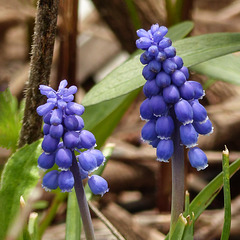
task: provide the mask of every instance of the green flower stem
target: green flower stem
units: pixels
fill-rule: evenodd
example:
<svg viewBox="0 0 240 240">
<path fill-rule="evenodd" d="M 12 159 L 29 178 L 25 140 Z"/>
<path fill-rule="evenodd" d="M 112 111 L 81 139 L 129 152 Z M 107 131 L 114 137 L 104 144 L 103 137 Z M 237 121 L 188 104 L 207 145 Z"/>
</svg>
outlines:
<svg viewBox="0 0 240 240">
<path fill-rule="evenodd" d="M 173 233 L 180 214 L 183 212 L 184 200 L 184 149 L 180 141 L 179 124 L 177 120 L 175 123 L 176 128 L 175 133 L 173 137 L 174 147 L 174 151 L 171 162 L 172 164 L 172 194 L 171 211 L 171 215 L 170 234 L 170 239 L 172 239 L 171 237 Z"/>
<path fill-rule="evenodd" d="M 88 240 L 93 240 L 95 239 L 94 235 L 94 231 L 91 218 L 90 211 L 88 205 L 88 204 L 84 190 L 83 184 L 82 182 L 80 173 L 76 158 L 76 157 L 73 151 L 72 153 L 73 159 L 71 168 L 70 169 L 73 174 L 75 182 L 74 186 L 77 198 L 80 211 L 84 229 L 86 238 Z"/>
</svg>

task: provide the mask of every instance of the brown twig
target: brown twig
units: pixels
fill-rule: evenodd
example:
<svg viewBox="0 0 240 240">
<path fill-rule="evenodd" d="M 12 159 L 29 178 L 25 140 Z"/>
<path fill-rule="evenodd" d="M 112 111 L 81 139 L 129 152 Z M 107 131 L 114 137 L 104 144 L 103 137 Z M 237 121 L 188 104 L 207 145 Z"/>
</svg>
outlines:
<svg viewBox="0 0 240 240">
<path fill-rule="evenodd" d="M 53 51 L 54 44 L 56 31 L 58 10 L 59 0 L 38 0 L 37 14 L 35 24 L 32 50 L 28 83 L 26 91 L 26 102 L 23 120 L 23 125 L 21 131 L 19 140 L 18 147 L 22 147 L 26 144 L 30 144 L 40 138 L 41 118 L 36 114 L 36 109 L 39 105 L 43 103 L 43 99 L 38 89 L 40 84 L 48 85 L 52 61 Z"/>
</svg>

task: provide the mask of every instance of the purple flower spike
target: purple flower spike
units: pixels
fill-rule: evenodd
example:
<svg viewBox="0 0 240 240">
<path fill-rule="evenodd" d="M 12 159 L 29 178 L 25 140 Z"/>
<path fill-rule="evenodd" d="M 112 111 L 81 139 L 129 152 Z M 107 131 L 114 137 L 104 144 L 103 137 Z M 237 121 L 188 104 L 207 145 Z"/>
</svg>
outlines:
<svg viewBox="0 0 240 240">
<path fill-rule="evenodd" d="M 93 149 L 96 145 L 96 140 L 93 134 L 87 130 L 83 130 L 84 126 L 84 122 L 81 116 L 84 112 L 84 107 L 80 104 L 73 102 L 74 98 L 73 94 L 77 93 L 77 86 L 72 86 L 67 89 L 67 80 L 61 81 L 57 91 L 48 86 L 40 85 L 40 92 L 48 98 L 46 103 L 37 108 L 37 113 L 41 116 L 43 116 L 44 124 L 43 128 L 44 138 L 42 144 L 42 149 L 45 151 L 38 157 L 38 167 L 44 170 L 51 169 L 55 163 L 59 166 L 58 170 L 53 170 L 47 173 L 44 177 L 42 186 L 45 190 L 49 191 L 58 187 L 60 188 L 62 192 L 70 192 L 74 185 L 74 177 L 79 177 L 79 182 L 80 181 L 88 177 L 88 173 L 92 172 L 105 162 L 105 158 L 100 150 Z M 80 177 L 73 168 L 73 161 L 77 161 L 77 166 L 80 172 Z M 79 163 L 74 156 L 75 151 L 80 152 Z M 80 151 L 85 148 L 85 153 Z M 156 64 L 162 66 L 157 61 Z M 70 167 L 73 172 L 73 174 L 69 169 Z"/>
<path fill-rule="evenodd" d="M 136 41 L 137 47 L 146 50 L 141 55 L 140 59 L 141 63 L 145 65 L 142 72 L 143 77 L 147 80 L 143 88 L 143 91 L 146 98 L 142 103 L 140 107 L 140 113 L 141 119 L 148 122 L 143 127 L 141 133 L 142 140 L 156 148 L 157 160 L 162 161 L 168 161 L 174 153 L 175 159 L 178 155 L 180 146 L 176 146 L 179 141 L 181 145 L 185 145 L 186 148 L 190 148 L 189 155 L 200 155 L 200 150 L 196 150 L 197 154 L 192 154 L 194 148 L 197 144 L 199 134 L 207 135 L 213 132 L 212 122 L 208 119 L 206 110 L 198 101 L 205 93 L 200 83 L 193 81 L 189 81 L 189 72 L 187 67 L 183 66 L 183 62 L 182 58 L 176 55 L 176 50 L 172 44 L 171 39 L 164 37 L 168 30 L 166 27 L 155 24 L 147 31 L 142 29 L 137 32 L 140 39 Z M 204 167 L 204 164 L 199 166 L 193 164 L 198 160 L 190 160 L 191 164 L 195 167 L 200 169 Z M 192 156 L 191 159 L 197 159 Z"/>
</svg>

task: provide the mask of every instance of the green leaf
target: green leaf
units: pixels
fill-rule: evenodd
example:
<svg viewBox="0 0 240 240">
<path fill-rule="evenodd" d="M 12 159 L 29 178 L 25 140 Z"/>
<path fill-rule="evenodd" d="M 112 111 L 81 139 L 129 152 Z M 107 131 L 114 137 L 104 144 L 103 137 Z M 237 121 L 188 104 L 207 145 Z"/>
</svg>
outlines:
<svg viewBox="0 0 240 240">
<path fill-rule="evenodd" d="M 12 96 L 9 90 L 10 89 L 8 89 L 1 93 L 0 94 L 0 145 L 1 147 L 10 149 L 14 152 L 16 149 L 18 139 L 20 130 L 21 128 L 21 115 L 19 110 L 18 109 L 18 103 L 16 98 Z"/>
<path fill-rule="evenodd" d="M 39 177 L 39 171 L 37 167 L 37 159 L 41 152 L 41 140 L 39 140 L 30 145 L 25 146 L 12 155 L 6 164 L 2 174 L 1 182 L 0 195 L 0 239 L 3 239 L 10 224 L 18 212 L 20 204 L 20 196 L 24 195 L 24 199 L 27 199 L 30 192 L 36 185 L 38 181 Z"/>
<path fill-rule="evenodd" d="M 183 38 L 187 36 L 192 30 L 194 26 L 194 23 L 191 21 L 184 21 L 169 28 L 169 30 L 166 36 L 172 40 L 172 42 L 174 42 Z"/>
<path fill-rule="evenodd" d="M 75 190 L 73 188 L 73 191 L 68 195 L 67 210 L 66 229 L 66 234 L 65 239 L 78 240 L 80 240 L 82 225 L 82 223 L 80 213 L 76 196 Z"/>
<path fill-rule="evenodd" d="M 220 57 L 219 57 L 197 65 L 191 67 L 190 69 L 198 73 L 209 76 L 209 77 L 220 80 L 230 83 L 240 85 L 240 77 L 239 79 L 240 73 L 240 67 L 239 69 L 240 63 L 240 56 L 236 56 L 232 54 L 224 56 Z"/>
<path fill-rule="evenodd" d="M 230 234 L 231 222 L 231 198 L 230 185 L 229 166 L 229 153 L 227 148 L 225 146 L 225 151 L 224 149 L 222 157 L 223 173 L 223 181 L 224 187 L 223 185 L 224 199 L 224 212 L 225 210 L 224 219 L 224 223 L 221 238 L 221 240 L 229 239 Z"/>
<path fill-rule="evenodd" d="M 189 209 L 189 211 L 194 213 L 195 219 L 196 220 L 200 215 L 211 203 L 217 195 L 221 189 L 223 185 L 223 172 L 222 172 L 216 176 L 200 193 L 196 196 L 190 204 Z M 240 159 L 238 159 L 232 163 L 229 168 L 229 175 L 232 176 L 240 167 Z"/>
<path fill-rule="evenodd" d="M 111 101 L 102 102 L 91 106 L 87 106 L 83 117 L 85 124 L 85 129 L 91 131 L 95 135 L 97 142 L 98 148 L 100 148 L 119 122 L 121 118 L 132 102 L 136 97 L 140 90 L 136 90 L 131 93 L 111 100 Z"/>
<path fill-rule="evenodd" d="M 188 38 L 181 40 L 176 41 L 173 45 L 176 48 L 178 56 L 182 57 L 184 62 L 187 67 L 195 65 L 214 58 L 219 57 L 223 55 L 240 50 L 240 33 L 215 33 L 213 34 L 209 34 L 193 37 Z M 142 69 L 143 67 L 139 61 L 140 55 L 137 55 L 121 65 L 104 78 L 104 79 L 90 90 L 83 100 L 82 104 L 86 106 L 92 105 L 118 97 L 126 94 L 134 90 L 139 88 L 144 85 L 145 81 L 141 74 Z"/>
<path fill-rule="evenodd" d="M 180 215 L 176 224 L 175 227 L 174 231 L 170 239 L 178 240 L 182 240 L 185 228 L 187 224 L 187 221 L 185 217 L 181 214 Z M 168 237 L 167 235 L 166 240 L 169 239 L 169 235 Z"/>
</svg>

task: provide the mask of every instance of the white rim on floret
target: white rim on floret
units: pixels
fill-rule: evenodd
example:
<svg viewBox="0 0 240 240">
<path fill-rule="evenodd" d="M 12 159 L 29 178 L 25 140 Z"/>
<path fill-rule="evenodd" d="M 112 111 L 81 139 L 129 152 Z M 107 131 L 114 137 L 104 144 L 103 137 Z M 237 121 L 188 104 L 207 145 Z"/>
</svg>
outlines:
<svg viewBox="0 0 240 240">
<path fill-rule="evenodd" d="M 199 99 L 203 99 L 203 98 L 205 95 L 205 90 L 203 90 L 203 93 L 201 97 L 199 97 Z"/>
<path fill-rule="evenodd" d="M 189 120 L 185 122 L 182 122 L 183 125 L 187 125 L 188 124 L 193 123 L 193 120 Z"/>
<path fill-rule="evenodd" d="M 214 127 L 212 127 L 212 130 L 208 133 L 204 135 L 208 135 L 207 136 L 212 134 L 214 130 Z"/>
<path fill-rule="evenodd" d="M 162 140 L 167 140 L 171 139 L 171 137 L 159 136 L 156 137 Z"/>
<path fill-rule="evenodd" d="M 187 149 L 188 148 L 192 148 L 198 145 L 197 143 L 194 143 L 190 145 L 185 145 Z"/>
<path fill-rule="evenodd" d="M 170 163 L 169 162 L 168 158 L 167 160 L 165 159 L 159 158 L 155 159 L 160 162 Z"/>
<path fill-rule="evenodd" d="M 37 166 L 40 170 L 44 171 L 44 172 L 48 170 L 48 169 L 43 168 L 38 165 Z"/>
<path fill-rule="evenodd" d="M 197 171 L 203 170 L 208 167 L 208 164 L 206 164 L 203 166 L 196 167 Z"/>
<path fill-rule="evenodd" d="M 65 189 L 60 191 L 63 193 L 68 192 L 72 192 L 72 189 L 67 190 L 69 189 Z"/>
<path fill-rule="evenodd" d="M 152 141 L 146 140 L 141 137 L 141 140 L 146 143 L 150 144 Z"/>
<path fill-rule="evenodd" d="M 201 124 L 205 123 L 209 118 L 208 119 L 208 115 L 203 121 L 199 122 Z"/>
<path fill-rule="evenodd" d="M 148 119 L 143 118 L 140 114 L 140 118 L 143 122 L 144 121 L 148 122 L 150 120 Z"/>
<path fill-rule="evenodd" d="M 104 194 L 108 192 L 109 192 L 109 187 L 108 189 L 101 193 L 101 197 L 103 197 Z"/>
<path fill-rule="evenodd" d="M 59 167 L 58 169 L 62 171 L 68 171 L 69 169 L 70 168 Z"/>
<path fill-rule="evenodd" d="M 47 187 L 42 184 L 43 185 L 41 185 L 44 190 L 48 192 L 51 192 L 52 189 L 47 188 Z"/>
</svg>

